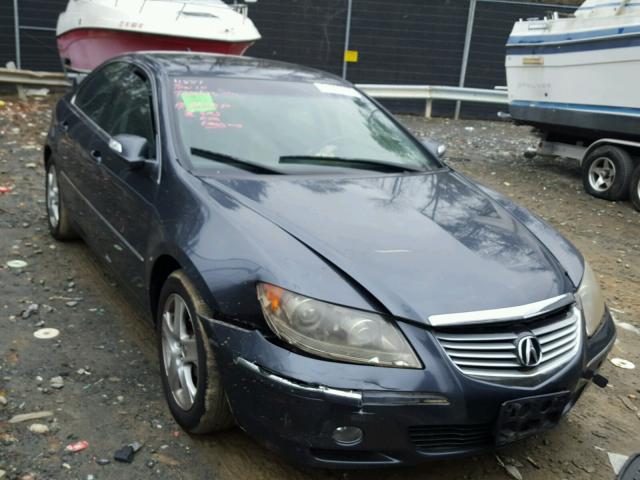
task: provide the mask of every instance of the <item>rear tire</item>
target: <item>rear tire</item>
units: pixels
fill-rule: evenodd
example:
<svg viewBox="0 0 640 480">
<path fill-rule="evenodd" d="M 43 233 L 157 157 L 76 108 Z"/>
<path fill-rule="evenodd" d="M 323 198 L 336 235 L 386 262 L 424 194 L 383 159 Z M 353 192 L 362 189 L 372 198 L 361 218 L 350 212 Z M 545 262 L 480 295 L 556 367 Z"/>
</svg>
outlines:
<svg viewBox="0 0 640 480">
<path fill-rule="evenodd" d="M 186 431 L 196 434 L 205 434 L 228 429 L 235 424 L 222 383 L 220 373 L 206 332 L 199 319 L 199 315 L 211 317 L 210 311 L 194 286 L 182 270 L 177 270 L 169 276 L 163 287 L 159 298 L 157 323 L 159 360 L 163 388 L 168 405 L 175 419 Z"/>
<path fill-rule="evenodd" d="M 621 148 L 611 145 L 606 145 L 596 149 L 587 156 L 584 161 L 582 167 L 584 188 L 591 195 L 595 197 L 613 201 L 623 200 L 627 197 L 629 190 L 629 186 L 633 169 L 633 161 L 627 152 Z"/>
<path fill-rule="evenodd" d="M 640 164 L 639 162 L 632 175 L 629 190 L 629 196 L 632 203 L 636 210 L 640 211 Z"/>
<path fill-rule="evenodd" d="M 59 181 L 59 174 L 54 161 L 50 158 L 46 164 L 45 191 L 46 199 L 47 217 L 50 233 L 56 240 L 63 241 L 72 240 L 79 237 L 71 225 L 69 212 L 64 201 L 61 187 Z"/>
</svg>

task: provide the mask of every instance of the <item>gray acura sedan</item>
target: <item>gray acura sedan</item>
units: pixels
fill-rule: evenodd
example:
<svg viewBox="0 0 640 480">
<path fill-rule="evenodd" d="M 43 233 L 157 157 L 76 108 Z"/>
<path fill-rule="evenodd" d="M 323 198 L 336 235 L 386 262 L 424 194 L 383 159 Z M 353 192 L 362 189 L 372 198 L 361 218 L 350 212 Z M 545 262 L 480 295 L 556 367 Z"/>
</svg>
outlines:
<svg viewBox="0 0 640 480">
<path fill-rule="evenodd" d="M 99 67 L 57 104 L 45 148 L 48 218 L 52 235 L 60 241 L 81 236 L 145 306 L 156 329 L 162 383 L 169 408 L 180 425 L 191 433 L 209 433 L 235 425 L 296 463 L 329 467 L 398 465 L 489 450 L 555 426 L 573 406 L 590 383 L 607 384 L 597 372 L 614 341 L 615 329 L 595 276 L 579 252 L 547 223 L 498 194 L 447 167 L 431 144 L 419 142 L 382 107 L 352 85 L 332 75 L 299 66 L 243 57 L 179 53 L 140 53 L 116 58 Z"/>
</svg>

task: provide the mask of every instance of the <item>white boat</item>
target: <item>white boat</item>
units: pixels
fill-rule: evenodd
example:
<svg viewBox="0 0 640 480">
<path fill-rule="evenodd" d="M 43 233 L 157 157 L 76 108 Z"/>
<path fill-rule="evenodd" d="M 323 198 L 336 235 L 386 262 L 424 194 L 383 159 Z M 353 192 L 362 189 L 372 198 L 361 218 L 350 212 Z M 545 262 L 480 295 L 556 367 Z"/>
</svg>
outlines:
<svg viewBox="0 0 640 480">
<path fill-rule="evenodd" d="M 640 137 L 640 89 L 638 85 L 640 77 L 640 0 L 588 0 L 571 15 L 554 14 L 549 18 L 521 20 L 516 23 L 507 44 L 506 66 L 511 115 L 517 122 L 534 125 L 546 132 L 557 132 L 584 138 L 600 138 L 611 134 L 619 138 L 629 137 L 636 139 Z"/>
<path fill-rule="evenodd" d="M 70 0 L 65 11 L 59 17 L 57 27 L 57 38 L 60 55 L 65 68 L 79 72 L 87 72 L 109 59 L 124 53 L 147 50 L 172 50 L 210 52 L 232 54 L 242 54 L 256 41 L 262 37 L 248 16 L 246 4 L 227 4 L 220 0 Z"/>
</svg>

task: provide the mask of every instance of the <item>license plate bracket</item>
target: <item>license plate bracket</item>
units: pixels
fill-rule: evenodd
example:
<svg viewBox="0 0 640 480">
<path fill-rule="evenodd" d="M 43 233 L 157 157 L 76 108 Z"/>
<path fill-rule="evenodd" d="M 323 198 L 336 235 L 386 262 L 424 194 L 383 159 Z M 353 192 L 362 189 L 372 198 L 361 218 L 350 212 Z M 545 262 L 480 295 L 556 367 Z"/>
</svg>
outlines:
<svg viewBox="0 0 640 480">
<path fill-rule="evenodd" d="M 530 397 L 508 401 L 502 404 L 497 422 L 495 439 L 497 445 L 504 445 L 530 436 L 538 432 L 552 428 L 558 424 L 570 398 L 569 391 Z"/>
</svg>

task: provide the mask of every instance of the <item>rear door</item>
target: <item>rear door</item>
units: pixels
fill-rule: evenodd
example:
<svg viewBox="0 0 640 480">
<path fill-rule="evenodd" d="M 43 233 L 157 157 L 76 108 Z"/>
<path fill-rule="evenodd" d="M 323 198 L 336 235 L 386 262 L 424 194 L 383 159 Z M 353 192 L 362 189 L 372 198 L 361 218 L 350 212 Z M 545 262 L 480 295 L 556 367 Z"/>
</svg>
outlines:
<svg viewBox="0 0 640 480">
<path fill-rule="evenodd" d="M 104 251 L 110 236 L 109 227 L 96 208 L 100 198 L 107 194 L 105 190 L 101 171 L 102 153 L 107 151 L 112 140 L 109 132 L 109 121 L 113 113 L 113 96 L 124 75 L 128 70 L 128 64 L 123 62 L 115 62 L 100 68 L 86 78 L 65 108 L 64 117 L 60 122 L 62 128 L 66 130 L 65 153 L 66 160 L 62 174 L 62 181 L 66 182 L 65 189 L 71 192 L 75 204 L 71 206 L 75 218 L 87 242 L 102 256 L 109 260 Z"/>
</svg>

